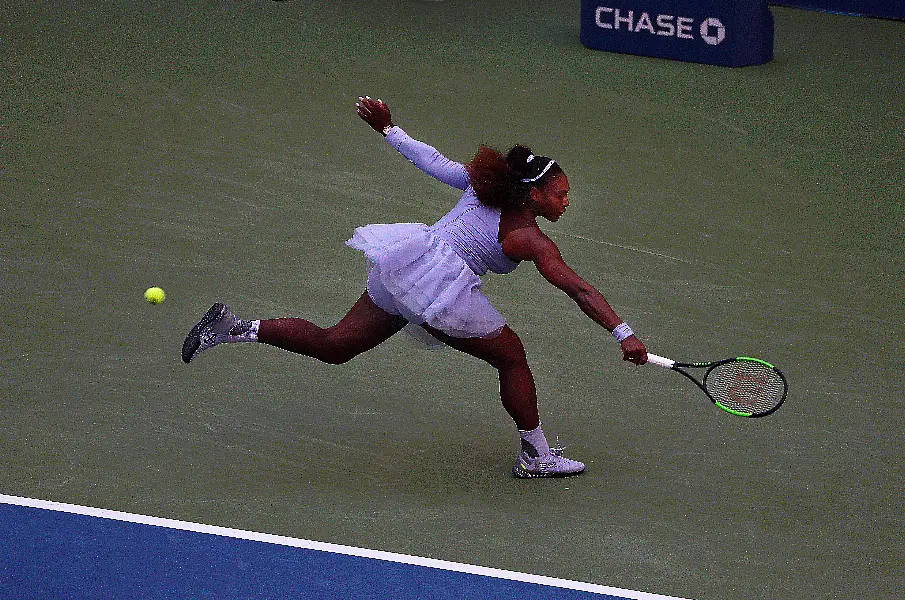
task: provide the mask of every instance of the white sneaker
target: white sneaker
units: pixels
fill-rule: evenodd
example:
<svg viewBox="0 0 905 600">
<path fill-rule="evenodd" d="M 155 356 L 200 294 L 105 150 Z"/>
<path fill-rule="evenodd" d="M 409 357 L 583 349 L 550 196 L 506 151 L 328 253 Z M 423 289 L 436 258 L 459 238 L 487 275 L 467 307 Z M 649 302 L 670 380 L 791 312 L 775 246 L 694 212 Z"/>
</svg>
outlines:
<svg viewBox="0 0 905 600">
<path fill-rule="evenodd" d="M 182 350 L 182 360 L 187 363 L 200 353 L 222 342 L 233 341 L 243 341 L 243 337 L 247 337 L 252 326 L 251 322 L 242 320 L 232 314 L 228 307 L 221 303 L 215 303 L 189 333 L 184 342 Z"/>
<path fill-rule="evenodd" d="M 525 452 L 520 452 L 517 462 L 512 471 L 514 476 L 519 478 L 566 477 L 582 473 L 585 469 L 584 463 L 566 458 L 562 456 L 563 447 L 554 447 L 549 454 L 537 457 L 531 457 Z"/>
</svg>

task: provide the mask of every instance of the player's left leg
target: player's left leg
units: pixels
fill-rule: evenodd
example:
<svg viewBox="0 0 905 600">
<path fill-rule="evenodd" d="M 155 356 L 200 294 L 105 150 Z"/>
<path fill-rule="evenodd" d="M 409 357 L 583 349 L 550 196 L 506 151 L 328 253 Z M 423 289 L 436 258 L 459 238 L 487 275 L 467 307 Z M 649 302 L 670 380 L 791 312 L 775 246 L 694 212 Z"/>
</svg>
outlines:
<svg viewBox="0 0 905 600">
<path fill-rule="evenodd" d="M 220 343 L 243 342 L 261 342 L 333 364 L 341 364 L 378 345 L 402 329 L 407 322 L 402 318 L 382 311 L 365 292 L 343 319 L 333 327 L 321 328 L 307 320 L 299 318 L 288 318 L 254 321 L 240 319 L 221 303 L 214 304 L 190 332 L 184 342 L 182 353 L 183 362 L 188 363 L 198 354 Z"/>
<path fill-rule="evenodd" d="M 388 313 L 376 305 L 366 291 L 347 314 L 334 326 L 327 328 L 321 328 L 307 320 L 295 318 L 284 318 L 261 321 L 258 334 L 258 341 L 296 353 L 302 354 L 330 364 L 341 364 L 347 362 L 356 356 L 373 348 L 391 337 L 402 329 L 408 322 L 402 317 Z"/>
</svg>

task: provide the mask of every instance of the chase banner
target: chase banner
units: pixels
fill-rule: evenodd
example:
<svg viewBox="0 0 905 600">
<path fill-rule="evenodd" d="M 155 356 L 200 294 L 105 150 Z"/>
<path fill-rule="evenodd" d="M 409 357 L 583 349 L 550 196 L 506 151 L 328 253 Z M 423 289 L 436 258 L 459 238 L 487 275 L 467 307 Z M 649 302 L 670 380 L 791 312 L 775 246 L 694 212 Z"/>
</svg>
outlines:
<svg viewBox="0 0 905 600">
<path fill-rule="evenodd" d="M 735 67 L 767 63 L 773 58 L 773 18 L 765 0 L 581 0 L 581 43 L 590 48 L 616 52 Z"/>
</svg>

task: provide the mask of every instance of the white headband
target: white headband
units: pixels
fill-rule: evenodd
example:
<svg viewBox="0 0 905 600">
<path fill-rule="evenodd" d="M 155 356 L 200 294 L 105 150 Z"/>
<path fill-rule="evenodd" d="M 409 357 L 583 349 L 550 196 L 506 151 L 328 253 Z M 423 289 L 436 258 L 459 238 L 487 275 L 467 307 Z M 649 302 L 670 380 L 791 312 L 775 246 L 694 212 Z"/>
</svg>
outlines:
<svg viewBox="0 0 905 600">
<path fill-rule="evenodd" d="M 555 162 L 554 160 L 550 159 L 548 163 L 541 171 L 538 175 L 532 178 L 523 178 L 521 181 L 524 183 L 532 183 L 537 181 L 545 175 Z M 526 162 L 530 163 L 535 157 L 532 153 Z"/>
</svg>

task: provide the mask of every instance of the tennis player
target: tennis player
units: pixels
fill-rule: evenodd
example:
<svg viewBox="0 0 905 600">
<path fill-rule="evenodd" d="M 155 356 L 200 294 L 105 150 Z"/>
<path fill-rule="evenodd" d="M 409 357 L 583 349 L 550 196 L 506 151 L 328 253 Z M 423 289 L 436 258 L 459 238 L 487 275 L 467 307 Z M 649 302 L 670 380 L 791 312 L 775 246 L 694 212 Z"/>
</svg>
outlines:
<svg viewBox="0 0 905 600">
<path fill-rule="evenodd" d="M 483 145 L 468 165 L 452 161 L 432 147 L 414 139 L 393 123 L 386 103 L 365 96 L 356 104 L 359 116 L 424 173 L 464 192 L 455 207 L 435 224 L 374 224 L 357 228 L 347 245 L 364 253 L 368 263 L 367 290 L 347 314 L 333 327 L 323 329 L 304 319 L 288 318 L 254 321 L 239 319 L 222 303 L 215 304 L 186 336 L 181 355 L 186 364 L 203 351 L 224 342 L 261 342 L 332 364 L 342 364 L 388 339 L 406 326 L 419 328 L 446 345 L 483 360 L 498 370 L 502 403 L 518 428 L 522 446 L 512 473 L 518 478 L 559 477 L 583 473 L 585 464 L 564 457 L 560 448 L 551 448 L 541 426 L 535 385 L 522 342 L 481 290 L 481 277 L 489 271 L 502 274 L 512 272 L 520 262 L 532 261 L 546 280 L 569 295 L 585 314 L 612 333 L 621 345 L 624 359 L 640 366 L 647 361 L 646 349 L 598 291 L 576 274 L 564 261 L 555 243 L 538 228 L 537 217 L 556 222 L 568 207 L 569 180 L 553 159 L 534 155 L 528 147 L 514 146 L 506 156 Z"/>
</svg>

